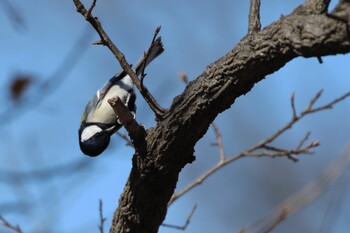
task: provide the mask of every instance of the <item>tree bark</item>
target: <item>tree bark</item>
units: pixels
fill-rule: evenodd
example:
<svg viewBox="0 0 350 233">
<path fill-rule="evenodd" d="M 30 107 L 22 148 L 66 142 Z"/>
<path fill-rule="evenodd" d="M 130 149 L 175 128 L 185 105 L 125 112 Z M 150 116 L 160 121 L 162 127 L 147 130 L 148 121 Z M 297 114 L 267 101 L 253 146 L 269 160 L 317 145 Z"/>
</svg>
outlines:
<svg viewBox="0 0 350 233">
<path fill-rule="evenodd" d="M 133 166 L 124 190 L 119 201 L 119 206 L 115 212 L 110 233 L 153 233 L 157 232 L 166 215 L 169 200 L 174 192 L 180 171 L 185 165 L 194 161 L 194 147 L 196 143 L 206 132 L 210 124 L 218 114 L 231 107 L 236 98 L 249 92 L 255 84 L 270 74 L 278 70 L 288 62 L 297 57 L 318 57 L 346 53 L 350 52 L 349 32 L 350 0 L 341 0 L 330 16 L 326 13 L 329 1 L 306 0 L 304 4 L 295 9 L 290 15 L 284 16 L 261 31 L 245 37 L 227 54 L 207 67 L 203 73 L 188 85 L 182 94 L 174 98 L 172 105 L 166 112 L 164 118 L 159 121 L 156 127 L 147 130 L 145 141 L 142 147 L 138 149 L 133 157 Z"/>
</svg>

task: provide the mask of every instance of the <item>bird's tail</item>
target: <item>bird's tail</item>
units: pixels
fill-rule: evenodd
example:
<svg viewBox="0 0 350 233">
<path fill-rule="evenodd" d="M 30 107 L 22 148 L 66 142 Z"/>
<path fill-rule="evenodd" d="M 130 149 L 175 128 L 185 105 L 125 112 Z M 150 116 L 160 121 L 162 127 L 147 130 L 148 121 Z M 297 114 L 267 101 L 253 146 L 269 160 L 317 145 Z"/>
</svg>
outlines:
<svg viewBox="0 0 350 233">
<path fill-rule="evenodd" d="M 154 42 L 153 44 L 145 53 L 141 58 L 135 67 L 135 71 L 137 75 L 140 75 L 142 71 L 142 67 L 144 66 L 146 67 L 152 61 L 161 54 L 164 50 L 163 44 L 161 40 L 161 37 L 158 37 Z M 145 60 L 147 58 L 146 62 Z M 145 61 L 145 64 L 144 63 Z"/>
</svg>

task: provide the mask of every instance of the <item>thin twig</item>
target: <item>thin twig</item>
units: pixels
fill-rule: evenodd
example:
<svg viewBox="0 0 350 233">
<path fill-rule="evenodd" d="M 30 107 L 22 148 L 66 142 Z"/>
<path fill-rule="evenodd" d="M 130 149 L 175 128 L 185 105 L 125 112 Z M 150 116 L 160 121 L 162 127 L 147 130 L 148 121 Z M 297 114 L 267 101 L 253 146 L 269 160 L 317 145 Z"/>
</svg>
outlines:
<svg viewBox="0 0 350 233">
<path fill-rule="evenodd" d="M 90 7 L 87 12 L 85 17 L 88 18 L 92 17 L 91 16 L 92 11 L 94 8 L 96 4 L 96 0 L 93 0 L 93 1 Z"/>
<path fill-rule="evenodd" d="M 223 146 L 222 137 L 222 136 L 215 122 L 211 122 L 213 123 L 211 125 L 214 131 L 214 132 L 216 139 L 216 145 L 217 145 L 219 149 L 220 161 L 223 161 L 225 158 L 225 154 Z"/>
<path fill-rule="evenodd" d="M 290 121 L 284 126 L 277 131 L 272 135 L 264 140 L 257 144 L 254 149 L 258 148 L 265 144 L 267 144 L 273 141 L 274 140 L 287 130 L 291 128 L 294 124 L 307 115 L 315 113 L 323 110 L 330 109 L 336 104 L 344 100 L 348 97 L 350 96 L 350 91 L 346 93 L 338 98 L 330 102 L 329 103 L 317 108 L 313 108 L 313 106 L 320 97 L 323 91 L 324 90 L 321 90 L 312 98 L 308 105 L 306 109 L 298 115 L 293 116 L 291 121 Z"/>
<path fill-rule="evenodd" d="M 293 118 L 294 120 L 297 116 L 297 111 L 295 105 L 295 93 L 292 93 L 291 98 L 291 105 L 293 114 Z"/>
<path fill-rule="evenodd" d="M 100 233 L 104 233 L 104 225 L 103 227 L 105 220 L 106 222 L 106 218 L 103 217 L 103 207 L 102 209 L 103 204 L 101 198 L 99 201 L 99 213 L 100 225 L 99 223 L 98 228 L 100 232 Z"/>
<path fill-rule="evenodd" d="M 183 72 L 180 72 L 177 74 L 181 81 L 182 80 L 187 86 L 189 83 L 189 82 L 187 74 Z"/>
<path fill-rule="evenodd" d="M 248 34 L 251 35 L 259 31 L 260 31 L 261 27 L 260 18 L 260 0 L 250 0 L 249 20 L 248 30 Z"/>
<path fill-rule="evenodd" d="M 297 147 L 297 149 L 298 149 L 302 148 L 303 144 L 308 140 L 311 134 L 311 131 L 307 132 L 305 136 L 301 141 Z"/>
<path fill-rule="evenodd" d="M 93 45 L 104 45 L 104 43 L 100 40 L 98 40 L 91 43 Z"/>
<path fill-rule="evenodd" d="M 295 149 L 290 149 L 288 150 L 270 146 L 269 144 L 289 129 L 300 120 L 306 116 L 314 113 L 319 111 L 328 109 L 332 107 L 336 104 L 350 96 L 350 92 L 349 92 L 334 100 L 329 103 L 315 109 L 312 108 L 315 103 L 320 96 L 322 92 L 318 92 L 311 100 L 307 108 L 303 112 L 298 115 L 295 113 L 290 121 L 272 135 L 248 149 L 230 157 L 228 157 L 223 160 L 221 160 L 210 169 L 203 174 L 179 192 L 173 194 L 173 195 L 168 203 L 170 205 L 183 195 L 191 190 L 195 187 L 201 184 L 209 177 L 217 171 L 227 165 L 234 161 L 244 157 L 269 157 L 273 158 L 278 157 L 287 157 L 293 161 L 297 161 L 299 159 L 295 155 L 304 154 L 312 154 L 311 149 L 320 145 L 319 141 L 311 141 L 308 146 L 303 147 L 299 145 L 303 145 L 308 137 L 308 134 L 303 138 Z M 265 151 L 258 152 L 263 149 L 265 149 Z"/>
<path fill-rule="evenodd" d="M 16 226 L 13 225 L 6 220 L 0 215 L 0 221 L 1 221 L 3 226 L 15 231 L 15 232 L 19 233 L 23 233 L 23 232 L 19 226 L 18 225 Z"/>
<path fill-rule="evenodd" d="M 156 45 L 155 42 L 156 39 L 161 29 L 161 26 L 158 26 L 155 31 L 154 34 L 153 38 L 148 50 L 150 52 L 146 53 L 145 51 L 144 56 L 141 72 L 141 81 L 140 79 L 141 87 L 142 92 L 144 88 L 144 86 L 143 81 L 146 76 L 145 72 L 146 64 L 147 61 L 151 51 L 152 51 L 152 48 Z"/>
<path fill-rule="evenodd" d="M 90 23 L 99 35 L 101 40 L 101 43 L 108 47 L 110 51 L 111 51 L 118 61 L 123 69 L 130 77 L 137 88 L 155 114 L 157 119 L 161 119 L 165 112 L 165 110 L 160 106 L 152 95 L 145 86 L 142 89 L 140 81 L 135 73 L 129 64 L 126 60 L 124 55 L 112 41 L 104 30 L 98 18 L 93 16 L 91 12 L 89 13 L 81 2 L 80 0 L 73 0 L 74 3 L 78 12 L 83 15 L 86 20 Z M 90 7 L 91 11 L 94 8 Z M 93 4 L 97 1 L 94 0 Z"/>
<path fill-rule="evenodd" d="M 328 109 L 332 109 L 334 105 L 342 101 L 350 96 L 350 91 L 348 92 L 342 96 L 338 98 L 327 104 L 317 108 L 315 108 L 311 110 L 310 109 L 310 113 L 314 113 L 320 111 Z"/>
<path fill-rule="evenodd" d="M 323 92 L 323 89 L 321 89 L 311 100 L 309 104 L 305 110 L 303 111 L 312 111 L 310 110 L 314 107 L 313 106 L 321 96 Z"/>
<path fill-rule="evenodd" d="M 134 147 L 131 140 L 127 137 L 125 133 L 121 133 L 118 131 L 115 133 L 120 137 L 126 141 L 126 145 L 132 147 Z"/>
<path fill-rule="evenodd" d="M 197 205 L 195 204 L 192 208 L 192 209 L 186 220 L 185 224 L 181 226 L 174 225 L 170 224 L 163 223 L 162 226 L 164 227 L 173 228 L 179 230 L 184 230 L 182 231 L 186 230 L 186 229 L 190 223 L 190 221 L 196 209 Z"/>
</svg>

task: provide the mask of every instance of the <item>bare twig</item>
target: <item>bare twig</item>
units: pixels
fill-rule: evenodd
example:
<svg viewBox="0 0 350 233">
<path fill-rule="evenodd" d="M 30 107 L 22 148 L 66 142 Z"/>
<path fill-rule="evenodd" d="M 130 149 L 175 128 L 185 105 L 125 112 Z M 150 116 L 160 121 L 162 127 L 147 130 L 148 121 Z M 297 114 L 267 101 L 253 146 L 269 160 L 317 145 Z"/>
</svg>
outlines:
<svg viewBox="0 0 350 233">
<path fill-rule="evenodd" d="M 315 108 L 311 110 L 310 109 L 310 113 L 314 113 L 320 111 L 328 109 L 332 109 L 334 105 L 342 101 L 350 96 L 350 91 L 340 97 L 327 104 L 317 108 Z M 304 113 L 304 112 L 301 114 L 307 114 L 306 112 Z"/>
<path fill-rule="evenodd" d="M 180 72 L 177 74 L 178 76 L 186 85 L 189 84 L 189 81 L 187 76 L 186 73 Z"/>
<path fill-rule="evenodd" d="M 146 53 L 145 51 L 141 72 L 141 81 L 140 79 L 141 86 L 141 90 L 145 89 L 144 88 L 144 84 L 143 83 L 144 79 L 146 76 L 145 71 L 146 63 L 151 52 L 153 47 L 156 45 L 155 42 L 156 39 L 158 34 L 159 34 L 161 27 L 162 26 L 158 26 L 155 31 L 154 34 L 153 38 L 148 50 L 146 50 L 150 52 Z"/>
<path fill-rule="evenodd" d="M 1 221 L 3 226 L 13 230 L 18 233 L 23 233 L 23 232 L 19 226 L 18 225 L 16 226 L 13 225 L 6 220 L 0 215 L 0 221 Z"/>
<path fill-rule="evenodd" d="M 293 114 L 293 118 L 294 120 L 297 116 L 297 113 L 295 105 L 295 93 L 292 93 L 291 98 L 291 105 Z"/>
<path fill-rule="evenodd" d="M 100 22 L 97 17 L 93 17 L 91 12 L 93 8 L 92 6 L 90 7 L 91 11 L 89 13 L 81 2 L 80 0 L 73 0 L 74 3 L 78 12 L 83 15 L 86 20 L 91 24 L 99 35 L 101 40 L 101 43 L 108 47 L 110 51 L 111 51 L 118 61 L 123 69 L 129 75 L 133 82 L 144 98 L 157 117 L 157 119 L 161 119 L 165 111 L 158 103 L 146 87 L 141 88 L 141 84 L 136 74 L 126 60 L 124 55 L 117 47 L 112 41 L 102 27 Z M 97 1 L 94 0 L 93 4 Z"/>
<path fill-rule="evenodd" d="M 102 208 L 103 204 L 101 198 L 99 201 L 99 213 L 100 225 L 99 223 L 98 228 L 100 232 L 100 233 L 104 233 L 104 225 L 103 227 L 105 220 L 106 222 L 106 218 L 103 217 L 103 210 Z"/>
<path fill-rule="evenodd" d="M 192 208 L 192 209 L 186 220 L 185 224 L 181 226 L 174 225 L 170 224 L 163 223 L 162 226 L 164 227 L 173 228 L 179 230 L 184 230 L 182 231 L 186 230 L 186 229 L 190 223 L 190 221 L 196 209 L 197 205 L 195 204 Z"/>
<path fill-rule="evenodd" d="M 265 147 L 269 150 L 256 153 L 252 153 L 252 152 L 244 156 L 255 157 L 269 157 L 273 158 L 280 157 L 286 157 L 294 162 L 295 162 L 299 161 L 299 157 L 298 159 L 297 155 L 302 154 L 313 154 L 313 153 L 310 149 L 319 145 L 317 142 L 317 141 L 310 143 L 307 147 L 303 148 L 292 149 L 286 150 L 278 148 L 263 146 L 265 149 Z"/>
<path fill-rule="evenodd" d="M 281 128 L 272 135 L 248 149 L 237 154 L 219 161 L 219 162 L 206 172 L 184 188 L 184 189 L 178 192 L 173 194 L 173 195 L 168 203 L 170 205 L 179 198 L 191 190 L 195 187 L 201 184 L 209 177 L 217 171 L 226 165 L 234 161 L 244 157 L 269 157 L 273 158 L 278 157 L 286 157 L 290 159 L 294 162 L 298 160 L 297 155 L 302 154 L 312 154 L 311 149 L 315 147 L 319 146 L 319 141 L 314 141 L 310 142 L 309 145 L 303 147 L 302 145 L 304 145 L 309 136 L 308 132 L 295 149 L 288 149 L 288 150 L 275 147 L 268 145 L 289 129 L 300 120 L 306 116 L 322 110 L 330 109 L 336 104 L 350 96 L 350 92 L 349 92 L 334 100 L 327 104 L 321 106 L 317 108 L 313 108 L 313 106 L 317 100 L 321 95 L 322 92 L 318 92 L 311 100 L 306 109 L 298 115 L 293 109 L 293 115 L 291 120 Z M 294 97 L 292 97 L 292 104 L 294 101 Z M 291 108 L 295 108 L 293 103 Z"/>
<path fill-rule="evenodd" d="M 297 148 L 298 149 L 302 148 L 302 147 L 304 144 L 309 138 L 311 134 L 310 130 L 309 133 L 308 131 L 303 139 L 302 139 Z"/>
<path fill-rule="evenodd" d="M 249 20 L 248 30 L 248 34 L 251 35 L 259 31 L 260 31 L 261 27 L 260 18 L 260 0 L 250 0 Z"/>
<path fill-rule="evenodd" d="M 94 8 L 96 4 L 96 0 L 93 0 L 93 1 L 90 7 L 87 12 L 85 17 L 88 18 L 93 17 L 91 15 L 92 11 Z"/>
<path fill-rule="evenodd" d="M 118 131 L 115 133 L 120 137 L 126 141 L 126 145 L 129 146 L 134 147 L 131 140 L 127 137 L 125 133 L 121 133 Z"/>
<path fill-rule="evenodd" d="M 216 145 L 217 145 L 219 149 L 220 161 L 223 161 L 225 158 L 225 154 L 223 146 L 222 137 L 221 133 L 220 132 L 220 131 L 216 125 L 215 121 L 214 123 L 213 121 L 211 125 L 214 131 L 214 132 L 216 139 Z"/>
<path fill-rule="evenodd" d="M 104 43 L 100 40 L 98 40 L 91 43 L 93 45 L 104 45 Z"/>
<path fill-rule="evenodd" d="M 305 110 L 306 111 L 312 111 L 310 110 L 314 107 L 313 106 L 321 96 L 323 92 L 323 89 L 321 89 L 311 100 L 309 104 Z"/>
</svg>

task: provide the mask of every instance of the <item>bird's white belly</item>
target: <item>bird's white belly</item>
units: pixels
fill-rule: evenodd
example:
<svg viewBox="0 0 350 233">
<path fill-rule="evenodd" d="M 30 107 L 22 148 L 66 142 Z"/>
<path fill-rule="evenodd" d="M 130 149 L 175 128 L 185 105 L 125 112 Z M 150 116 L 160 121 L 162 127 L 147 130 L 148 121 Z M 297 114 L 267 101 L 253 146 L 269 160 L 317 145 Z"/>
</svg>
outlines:
<svg viewBox="0 0 350 233">
<path fill-rule="evenodd" d="M 102 118 L 104 123 L 109 124 L 115 124 L 117 119 L 117 117 L 114 111 L 108 102 L 108 100 L 112 98 L 118 96 L 123 102 L 124 100 L 123 96 L 124 97 L 128 95 L 128 92 L 116 85 L 114 85 L 108 91 L 101 104 L 101 106 L 96 109 L 93 115 L 93 119 L 100 119 L 99 121 L 100 123 Z"/>
</svg>

